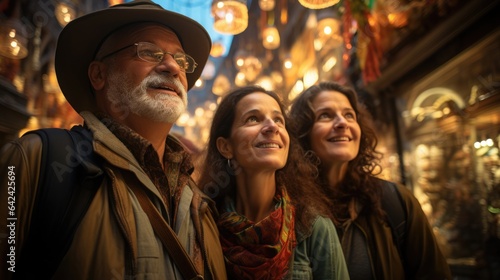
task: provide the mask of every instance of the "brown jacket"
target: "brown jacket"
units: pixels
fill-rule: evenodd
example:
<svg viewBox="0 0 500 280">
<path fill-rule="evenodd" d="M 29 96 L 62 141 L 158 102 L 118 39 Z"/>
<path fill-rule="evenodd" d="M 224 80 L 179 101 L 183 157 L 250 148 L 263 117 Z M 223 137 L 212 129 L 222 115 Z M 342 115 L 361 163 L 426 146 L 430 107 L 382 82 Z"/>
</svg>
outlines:
<svg viewBox="0 0 500 280">
<path fill-rule="evenodd" d="M 435 238 L 431 227 L 419 203 L 410 191 L 403 186 L 398 185 L 398 189 L 406 206 L 406 211 L 408 214 L 407 221 L 406 241 L 402 249 L 407 268 L 406 279 L 404 268 L 396 246 L 392 238 L 392 234 L 390 226 L 385 222 L 380 221 L 375 215 L 359 215 L 353 223 L 346 228 L 342 236 L 341 241 L 348 268 L 349 270 L 358 268 L 356 258 L 351 256 L 351 246 L 349 245 L 354 237 L 353 233 L 354 229 L 361 233 L 367 245 L 371 268 L 374 273 L 373 279 L 378 280 L 399 280 L 403 279 L 448 280 L 452 279 L 450 270 L 445 258 L 442 253 Z"/>
<path fill-rule="evenodd" d="M 148 189 L 155 194 L 154 203 L 164 214 L 166 208 L 157 189 L 138 164 L 130 152 L 95 116 L 89 113 L 82 113 L 88 126 L 94 134 L 94 151 L 105 159 L 103 166 L 105 177 L 74 236 L 73 242 L 55 274 L 53 279 L 173 279 L 182 279 L 159 240 L 155 235 L 147 218 L 134 195 L 131 195 L 128 185 L 135 184 Z M 1 151 L 0 164 L 2 172 L 0 176 L 1 189 L 0 196 L 0 254 L 7 257 L 13 247 L 15 251 L 14 263 L 0 262 L 0 279 L 9 279 L 14 275 L 9 269 L 19 259 L 29 228 L 39 176 L 41 153 L 41 141 L 37 135 L 28 135 L 6 145 Z M 195 187 L 187 186 L 182 190 L 181 206 L 176 210 L 178 223 L 173 227 L 182 243 L 191 255 L 199 271 L 203 271 L 206 279 L 226 279 L 223 256 L 219 241 L 217 228 L 212 215 L 213 203 Z M 15 231 L 8 227 L 8 203 L 10 194 L 7 189 L 9 179 L 7 171 L 9 166 L 14 167 L 15 175 L 15 214 L 17 218 Z M 125 172 L 132 172 L 133 177 L 124 178 Z M 201 250 L 196 250 L 193 242 L 200 244 Z M 15 244 L 9 244 L 8 239 L 15 239 Z"/>
</svg>

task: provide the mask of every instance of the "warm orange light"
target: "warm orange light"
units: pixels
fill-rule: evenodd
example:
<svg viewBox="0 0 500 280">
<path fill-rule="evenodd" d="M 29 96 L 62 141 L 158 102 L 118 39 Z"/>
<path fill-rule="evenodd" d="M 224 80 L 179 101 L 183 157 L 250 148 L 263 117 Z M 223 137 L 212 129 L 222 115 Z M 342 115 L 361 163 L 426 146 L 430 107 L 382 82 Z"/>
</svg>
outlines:
<svg viewBox="0 0 500 280">
<path fill-rule="evenodd" d="M 321 9 L 329 7 L 334 5 L 336 4 L 341 0 L 299 0 L 299 3 L 303 5 L 304 7 L 312 9 Z"/>
<path fill-rule="evenodd" d="M 212 4 L 211 14 L 214 19 L 214 29 L 218 32 L 224 34 L 230 34 L 234 35 L 243 32 L 247 28 L 248 24 L 248 9 L 245 0 L 215 0 Z"/>
<path fill-rule="evenodd" d="M 276 27 L 272 26 L 267 26 L 263 31 L 263 46 L 267 49 L 275 49 L 279 47 L 280 45 L 280 36 L 278 31 Z"/>
<path fill-rule="evenodd" d="M 225 51 L 225 49 L 224 45 L 220 42 L 214 42 L 211 49 L 210 55 L 215 58 L 219 57 L 223 55 Z"/>
</svg>

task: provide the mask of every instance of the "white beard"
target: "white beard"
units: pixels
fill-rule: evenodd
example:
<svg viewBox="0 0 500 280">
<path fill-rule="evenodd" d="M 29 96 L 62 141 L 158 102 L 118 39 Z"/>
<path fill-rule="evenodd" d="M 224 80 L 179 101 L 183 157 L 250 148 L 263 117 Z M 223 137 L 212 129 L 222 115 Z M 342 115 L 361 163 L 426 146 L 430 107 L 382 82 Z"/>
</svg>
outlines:
<svg viewBox="0 0 500 280">
<path fill-rule="evenodd" d="M 183 85 L 175 78 L 163 76 L 155 74 L 146 77 L 139 85 L 134 88 L 130 83 L 126 74 L 114 71 L 110 71 L 108 78 L 109 88 L 107 94 L 108 99 L 113 106 L 113 110 L 121 112 L 121 117 L 126 118 L 130 112 L 156 122 L 174 123 L 187 108 L 187 93 Z M 162 84 L 163 83 L 173 83 L 181 92 L 181 97 L 172 95 L 159 93 L 154 96 L 148 95 L 147 88 L 149 87 Z"/>
</svg>

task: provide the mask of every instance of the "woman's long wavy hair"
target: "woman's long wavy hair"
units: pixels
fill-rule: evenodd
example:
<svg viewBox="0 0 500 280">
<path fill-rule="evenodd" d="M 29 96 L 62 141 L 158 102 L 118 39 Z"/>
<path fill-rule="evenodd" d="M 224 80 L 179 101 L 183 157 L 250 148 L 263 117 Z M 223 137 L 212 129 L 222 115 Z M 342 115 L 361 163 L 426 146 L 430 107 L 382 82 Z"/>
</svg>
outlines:
<svg viewBox="0 0 500 280">
<path fill-rule="evenodd" d="M 361 130 L 361 135 L 359 151 L 356 157 L 348 163 L 347 173 L 342 181 L 336 186 L 329 186 L 326 178 L 322 176 L 321 165 L 318 158 L 320 176 L 318 176 L 317 181 L 331 201 L 330 206 L 333 212 L 334 222 L 338 225 L 349 218 L 348 208 L 348 204 L 351 199 L 355 197 L 359 202 L 363 204 L 363 211 L 370 211 L 381 217 L 384 216 L 380 201 L 380 184 L 375 178 L 381 171 L 381 167 L 379 163 L 381 158 L 381 154 L 375 150 L 378 142 L 369 112 L 359 101 L 355 91 L 334 82 L 321 82 L 320 84 L 312 86 L 306 90 L 294 100 L 292 107 L 289 113 L 290 118 L 293 122 L 292 127 L 293 134 L 297 135 L 300 144 L 305 151 L 312 151 L 311 146 L 311 138 L 310 134 L 315 121 L 315 117 L 312 105 L 314 98 L 320 93 L 326 91 L 335 91 L 341 93 L 347 97 L 357 116 L 357 121 Z"/>
<path fill-rule="evenodd" d="M 231 130 L 235 117 L 237 105 L 243 97 L 258 92 L 265 93 L 277 101 L 285 118 L 285 128 L 289 131 L 289 122 L 286 112 L 286 108 L 278 95 L 272 91 L 268 91 L 258 86 L 247 86 L 236 89 L 223 98 L 213 118 L 206 150 L 198 183 L 199 188 L 216 202 L 217 208 L 221 211 L 225 196 L 235 191 L 235 175 L 239 167 L 235 166 L 229 166 L 228 160 L 221 155 L 216 146 L 216 142 L 219 137 L 230 138 Z M 296 217 L 297 225 L 307 228 L 310 223 L 310 218 L 315 215 L 329 216 L 328 202 L 315 185 L 315 176 L 318 172 L 316 167 L 308 161 L 303 161 L 304 153 L 296 138 L 290 134 L 290 143 L 288 159 L 284 167 L 276 172 L 276 188 L 285 187 L 296 210 Z"/>
</svg>

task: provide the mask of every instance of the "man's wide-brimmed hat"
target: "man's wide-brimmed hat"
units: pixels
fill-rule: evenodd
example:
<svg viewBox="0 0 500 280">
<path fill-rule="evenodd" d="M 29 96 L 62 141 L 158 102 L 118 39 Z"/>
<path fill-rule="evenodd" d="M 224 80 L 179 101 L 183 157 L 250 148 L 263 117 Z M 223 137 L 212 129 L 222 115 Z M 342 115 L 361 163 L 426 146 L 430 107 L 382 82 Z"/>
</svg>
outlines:
<svg viewBox="0 0 500 280">
<path fill-rule="evenodd" d="M 167 26 L 177 34 L 185 52 L 194 58 L 198 65 L 193 73 L 187 73 L 188 89 L 191 89 L 201 73 L 207 61 L 211 47 L 211 40 L 209 35 L 202 25 L 183 15 L 163 9 L 161 6 L 150 1 L 136 1 L 108 7 L 109 8 L 91 13 L 78 18 L 68 23 L 59 36 L 55 56 L 55 68 L 59 85 L 65 97 L 78 113 L 85 110 L 96 111 L 96 101 L 88 76 L 88 67 L 94 59 L 98 49 L 108 35 L 121 27 L 137 22 L 154 22 Z"/>
</svg>

